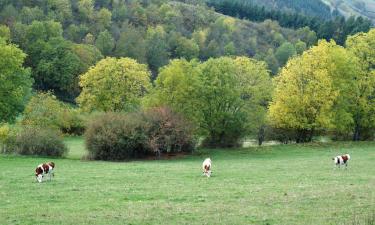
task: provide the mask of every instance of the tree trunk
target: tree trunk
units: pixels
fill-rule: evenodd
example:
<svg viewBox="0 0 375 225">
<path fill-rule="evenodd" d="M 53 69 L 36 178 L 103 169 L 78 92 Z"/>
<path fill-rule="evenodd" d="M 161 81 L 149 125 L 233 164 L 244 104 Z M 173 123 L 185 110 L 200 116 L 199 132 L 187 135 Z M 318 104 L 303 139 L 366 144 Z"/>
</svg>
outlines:
<svg viewBox="0 0 375 225">
<path fill-rule="evenodd" d="M 360 126 L 357 124 L 356 123 L 354 132 L 353 137 L 353 141 L 359 141 L 360 139 Z"/>
<path fill-rule="evenodd" d="M 159 148 L 156 152 L 156 158 L 159 160 L 161 156 L 161 152 Z"/>
<path fill-rule="evenodd" d="M 258 145 L 261 146 L 265 138 L 265 126 L 263 125 L 259 128 L 258 135 Z"/>
</svg>

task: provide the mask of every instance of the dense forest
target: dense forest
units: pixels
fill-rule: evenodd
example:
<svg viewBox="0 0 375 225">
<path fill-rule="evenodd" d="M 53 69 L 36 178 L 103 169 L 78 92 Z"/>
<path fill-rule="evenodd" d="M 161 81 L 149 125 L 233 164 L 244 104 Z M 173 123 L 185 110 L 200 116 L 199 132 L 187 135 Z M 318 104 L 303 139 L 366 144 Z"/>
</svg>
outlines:
<svg viewBox="0 0 375 225">
<path fill-rule="evenodd" d="M 216 57 L 226 55 L 244 55 L 266 61 L 272 72 L 276 73 L 279 67 L 284 65 L 289 57 L 301 52 L 317 42 L 316 33 L 305 27 L 295 30 L 282 28 L 277 22 L 267 20 L 261 23 L 256 23 L 227 17 L 217 13 L 202 4 L 196 6 L 179 2 L 173 2 L 162 0 L 145 1 L 67 0 L 33 1 L 2 1 L 0 3 L 0 23 L 10 28 L 10 42 L 18 45 L 27 55 L 25 66 L 31 68 L 36 90 L 52 90 L 62 100 L 73 102 L 79 93 L 78 76 L 84 72 L 102 58 L 107 56 L 130 57 L 148 65 L 155 77 L 159 68 L 167 64 L 169 59 L 180 58 L 205 60 L 211 57 Z"/>
<path fill-rule="evenodd" d="M 330 8 L 320 0 L 312 0 L 314 1 L 308 0 L 245 0 L 243 4 L 251 5 L 255 5 L 275 10 L 275 9 L 283 11 L 293 12 L 297 12 L 304 15 L 318 17 L 325 19 L 329 19 L 332 17 Z M 235 2 L 237 1 L 232 1 Z"/>
<path fill-rule="evenodd" d="M 300 11 L 287 11 L 280 9 L 267 7 L 261 4 L 256 4 L 251 1 L 245 0 L 208 0 L 208 5 L 214 7 L 217 11 L 227 15 L 248 19 L 252 21 L 263 21 L 267 19 L 271 19 L 278 22 L 283 27 L 295 28 L 308 27 L 314 31 L 315 31 L 319 39 L 325 38 L 326 40 L 335 39 L 337 43 L 344 45 L 347 36 L 360 32 L 367 32 L 370 28 L 372 24 L 370 20 L 359 17 L 350 16 L 347 20 L 342 16 L 334 12 L 331 16 L 329 9 L 326 15 L 315 15 L 313 16 L 305 14 Z M 303 1 L 285 1 L 288 2 L 305 2 Z M 320 2 L 318 1 L 309 1 L 310 3 L 315 2 Z M 300 5 L 305 7 L 310 8 L 305 5 Z M 328 7 L 321 7 L 324 9 Z M 319 12 L 325 12 L 324 10 Z"/>
</svg>

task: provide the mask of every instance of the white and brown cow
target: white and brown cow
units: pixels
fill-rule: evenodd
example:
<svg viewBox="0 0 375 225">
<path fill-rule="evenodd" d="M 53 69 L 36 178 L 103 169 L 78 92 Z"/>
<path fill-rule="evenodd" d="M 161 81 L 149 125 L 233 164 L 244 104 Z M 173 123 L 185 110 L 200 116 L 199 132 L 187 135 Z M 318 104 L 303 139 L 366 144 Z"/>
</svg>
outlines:
<svg viewBox="0 0 375 225">
<path fill-rule="evenodd" d="M 46 174 L 48 177 L 50 181 L 54 175 L 54 173 L 55 163 L 51 162 L 47 162 L 49 163 L 45 163 L 38 165 L 36 169 L 35 170 L 35 174 L 36 178 L 39 183 L 43 181 L 43 178 Z"/>
<path fill-rule="evenodd" d="M 202 166 L 203 171 L 203 175 L 204 175 L 208 177 L 210 177 L 212 172 L 211 170 L 212 168 L 212 162 L 210 158 L 206 158 L 203 163 Z"/>
<path fill-rule="evenodd" d="M 335 166 L 340 168 L 341 165 L 345 165 L 345 168 L 347 168 L 348 164 L 349 159 L 350 161 L 350 156 L 349 154 L 345 154 L 343 155 L 334 157 L 334 158 L 331 159 L 334 160 Z"/>
</svg>

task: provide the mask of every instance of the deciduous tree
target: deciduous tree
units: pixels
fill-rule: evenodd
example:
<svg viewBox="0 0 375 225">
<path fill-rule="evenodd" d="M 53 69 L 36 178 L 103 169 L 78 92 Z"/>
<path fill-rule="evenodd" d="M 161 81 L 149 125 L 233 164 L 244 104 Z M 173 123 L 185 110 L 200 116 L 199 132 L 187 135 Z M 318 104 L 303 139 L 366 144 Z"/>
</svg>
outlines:
<svg viewBox="0 0 375 225">
<path fill-rule="evenodd" d="M 23 110 L 25 102 L 31 91 L 32 80 L 30 76 L 30 70 L 23 67 L 24 59 L 25 61 L 26 54 L 21 51 L 18 47 L 12 44 L 6 44 L 5 40 L 0 37 L 0 122 L 13 121 L 19 113 Z"/>
<path fill-rule="evenodd" d="M 96 66 L 91 68 L 87 73 L 80 76 L 80 86 L 82 87 L 82 91 L 77 101 L 82 109 L 88 111 L 98 110 L 99 111 L 129 111 L 135 108 L 140 104 L 140 100 L 149 89 L 150 87 L 150 73 L 148 70 L 146 65 L 137 63 L 135 60 L 128 58 L 122 58 L 118 59 L 109 57 L 98 62 Z"/>
</svg>

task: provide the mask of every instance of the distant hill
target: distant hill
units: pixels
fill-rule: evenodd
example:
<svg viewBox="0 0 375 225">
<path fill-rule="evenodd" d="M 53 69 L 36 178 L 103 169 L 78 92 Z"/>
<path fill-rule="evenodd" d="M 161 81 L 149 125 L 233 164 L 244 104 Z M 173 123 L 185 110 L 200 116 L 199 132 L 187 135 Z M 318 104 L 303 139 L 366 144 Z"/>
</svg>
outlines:
<svg viewBox="0 0 375 225">
<path fill-rule="evenodd" d="M 369 18 L 375 25 L 375 0 L 322 0 L 324 3 L 328 5 L 331 9 L 332 10 L 337 10 L 344 16 L 348 18 L 348 17 L 353 16 L 362 16 L 366 18 Z"/>
<path fill-rule="evenodd" d="M 325 19 L 331 19 L 331 12 L 330 7 L 326 5 L 326 4 L 319 0 L 232 0 L 235 1 L 240 1 L 244 2 L 245 1 L 251 4 L 259 6 L 264 6 L 266 10 L 276 9 L 285 11 L 294 12 L 300 13 L 309 16 L 314 16 L 319 17 Z"/>
</svg>

